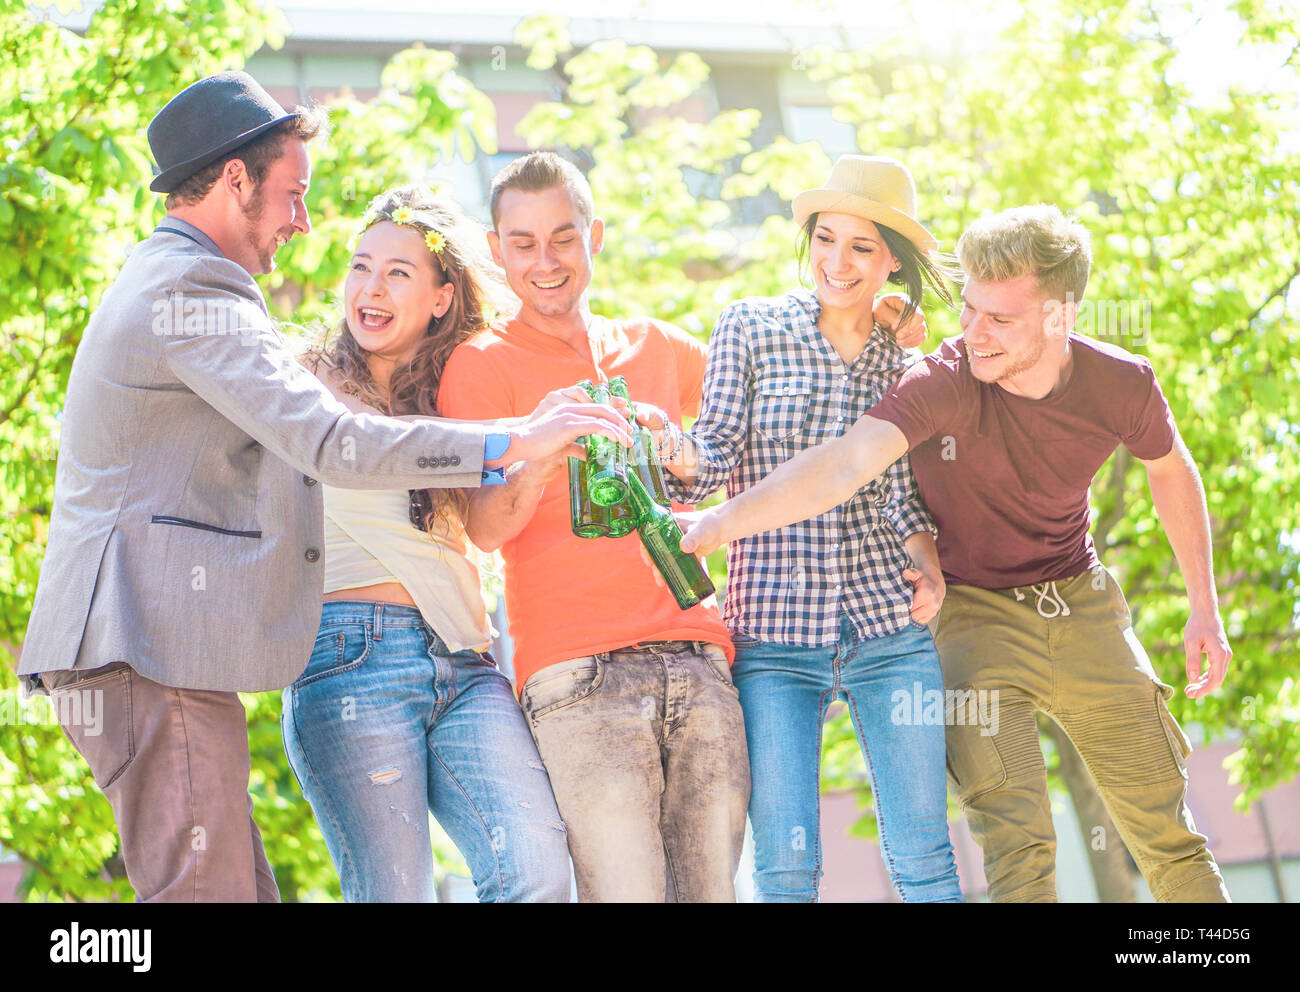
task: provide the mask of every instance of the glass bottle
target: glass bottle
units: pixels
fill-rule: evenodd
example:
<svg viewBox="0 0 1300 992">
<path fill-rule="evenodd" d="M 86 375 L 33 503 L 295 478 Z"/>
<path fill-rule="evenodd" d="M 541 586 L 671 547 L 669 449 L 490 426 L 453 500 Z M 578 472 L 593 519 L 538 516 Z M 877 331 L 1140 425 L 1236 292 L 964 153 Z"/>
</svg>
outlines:
<svg viewBox="0 0 1300 992">
<path fill-rule="evenodd" d="M 570 457 L 568 461 L 570 502 L 571 506 L 571 530 L 577 536 L 583 538 L 596 538 L 609 535 L 610 529 L 607 522 L 601 519 L 603 508 L 592 503 L 588 492 L 585 460 Z"/>
<path fill-rule="evenodd" d="M 587 459 L 587 490 L 593 503 L 602 507 L 616 506 L 627 498 L 628 485 L 627 460 L 627 449 L 617 442 L 599 435 L 592 434 L 586 437 Z M 594 402 L 608 404 L 610 397 L 608 387 L 603 384 L 595 384 L 585 381 L 581 384 Z"/>
<path fill-rule="evenodd" d="M 636 472 L 628 476 L 629 499 L 638 517 L 638 533 L 651 558 L 681 609 L 688 609 L 715 593 L 715 588 L 698 557 L 680 550 L 681 531 L 671 511 L 658 503 L 652 497 Z"/>
<path fill-rule="evenodd" d="M 629 406 L 629 428 L 633 434 L 635 444 L 629 451 L 630 466 L 640 477 L 644 486 L 654 500 L 662 506 L 671 507 L 671 501 L 651 433 L 647 427 L 637 424 L 625 378 L 621 375 L 611 378 L 609 385 L 610 394 L 625 400 Z"/>
</svg>

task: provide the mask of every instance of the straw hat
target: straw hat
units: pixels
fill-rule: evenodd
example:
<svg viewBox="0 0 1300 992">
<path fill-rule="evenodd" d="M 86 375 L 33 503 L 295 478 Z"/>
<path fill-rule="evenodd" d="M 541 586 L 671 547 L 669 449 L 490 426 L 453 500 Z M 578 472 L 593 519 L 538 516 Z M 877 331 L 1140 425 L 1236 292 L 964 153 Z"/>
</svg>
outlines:
<svg viewBox="0 0 1300 992">
<path fill-rule="evenodd" d="M 811 214 L 825 212 L 843 213 L 861 217 L 890 228 L 908 239 L 924 254 L 938 248 L 937 241 L 915 218 L 916 196 L 913 178 L 905 165 L 893 158 L 845 155 L 836 162 L 826 186 L 801 193 L 793 200 L 793 214 L 796 222 L 801 228 Z"/>
</svg>

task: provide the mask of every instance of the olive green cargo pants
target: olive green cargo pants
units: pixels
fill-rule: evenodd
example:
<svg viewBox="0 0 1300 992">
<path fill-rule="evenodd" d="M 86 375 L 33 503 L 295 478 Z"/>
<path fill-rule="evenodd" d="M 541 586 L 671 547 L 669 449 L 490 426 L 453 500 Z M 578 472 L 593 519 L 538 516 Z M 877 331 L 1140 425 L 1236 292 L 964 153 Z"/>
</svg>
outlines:
<svg viewBox="0 0 1300 992">
<path fill-rule="evenodd" d="M 1067 580 L 1000 591 L 951 584 L 934 631 L 948 692 L 947 760 L 950 780 L 984 857 L 989 899 L 1001 902 L 1055 901 L 1055 837 L 1035 711 L 1043 711 L 1067 733 L 1084 760 L 1121 835 L 1157 901 L 1228 902 L 1222 877 L 1186 805 L 1188 740 L 1164 704 L 1175 690 L 1159 681 L 1133 631 L 1128 606 L 1115 578 L 1100 567 Z M 952 701 L 971 689 L 993 707 L 994 720 L 963 720 L 952 712 Z"/>
</svg>

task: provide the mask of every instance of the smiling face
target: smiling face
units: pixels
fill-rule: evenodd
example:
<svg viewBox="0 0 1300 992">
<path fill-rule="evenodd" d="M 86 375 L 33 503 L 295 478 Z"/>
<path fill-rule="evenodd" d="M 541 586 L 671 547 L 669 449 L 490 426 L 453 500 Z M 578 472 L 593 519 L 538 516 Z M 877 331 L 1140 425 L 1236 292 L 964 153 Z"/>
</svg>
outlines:
<svg viewBox="0 0 1300 992">
<path fill-rule="evenodd" d="M 427 335 L 431 320 L 447 312 L 455 289 L 438 271 L 426 246 L 423 230 L 383 220 L 364 231 L 356 246 L 343 293 L 348 329 L 359 346 L 369 354 L 368 362 L 377 381 L 387 382 L 387 371 L 411 358 L 421 340 Z"/>
<path fill-rule="evenodd" d="M 286 137 L 283 154 L 270 165 L 249 202 L 241 207 L 244 224 L 243 246 L 250 257 L 244 267 L 254 273 L 270 273 L 275 269 L 274 253 L 297 233 L 308 234 L 311 229 L 305 198 L 310 183 L 311 169 L 306 143 L 297 137 Z"/>
<path fill-rule="evenodd" d="M 815 283 L 815 293 L 823 308 L 871 311 L 876 296 L 898 264 L 873 221 L 848 214 L 823 212 L 817 216 L 809 244 L 809 264 Z"/>
<path fill-rule="evenodd" d="M 1066 357 L 1069 325 L 1068 305 L 1047 299 L 1038 287 L 1035 275 L 1028 274 L 1011 280 L 991 283 L 969 278 L 962 292 L 963 305 L 960 322 L 972 373 L 980 381 L 1000 384 L 1012 392 L 1025 395 L 1044 395 L 1054 387 Z"/>
<path fill-rule="evenodd" d="M 602 249 L 603 225 L 599 218 L 587 222 L 578 204 L 565 188 L 557 186 L 534 192 L 511 188 L 502 194 L 498 204 L 496 227 L 488 236 L 494 260 L 504 269 L 508 285 L 521 302 L 520 317 L 527 323 L 536 322 L 536 318 L 560 318 L 578 313 L 593 272 L 593 256 Z"/>
</svg>

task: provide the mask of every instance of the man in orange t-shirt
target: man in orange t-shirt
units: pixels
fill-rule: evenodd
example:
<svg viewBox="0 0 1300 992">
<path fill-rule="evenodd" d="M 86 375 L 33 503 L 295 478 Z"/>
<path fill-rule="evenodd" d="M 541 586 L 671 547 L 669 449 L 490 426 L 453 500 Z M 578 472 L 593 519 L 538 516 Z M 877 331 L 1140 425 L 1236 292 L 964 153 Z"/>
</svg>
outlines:
<svg viewBox="0 0 1300 992">
<path fill-rule="evenodd" d="M 584 540 L 571 534 L 564 458 L 522 464 L 503 485 L 474 492 L 466 522 L 470 538 L 483 549 L 501 548 L 506 565 L 506 596 L 522 703 L 567 828 L 580 900 L 665 901 L 670 883 L 678 901 L 732 901 L 750 788 L 743 718 L 729 672 L 733 649 L 713 599 L 682 611 L 642 559 L 637 538 Z M 461 419 L 526 415 L 552 390 L 623 374 L 633 397 L 661 409 L 675 422 L 699 409 L 705 362 L 704 348 L 681 329 L 654 319 L 614 321 L 592 315 L 584 297 L 604 234 L 585 177 L 554 154 L 540 153 L 513 162 L 493 181 L 490 247 L 522 305 L 516 318 L 457 347 L 443 371 L 438 402 L 443 416 Z"/>
</svg>

